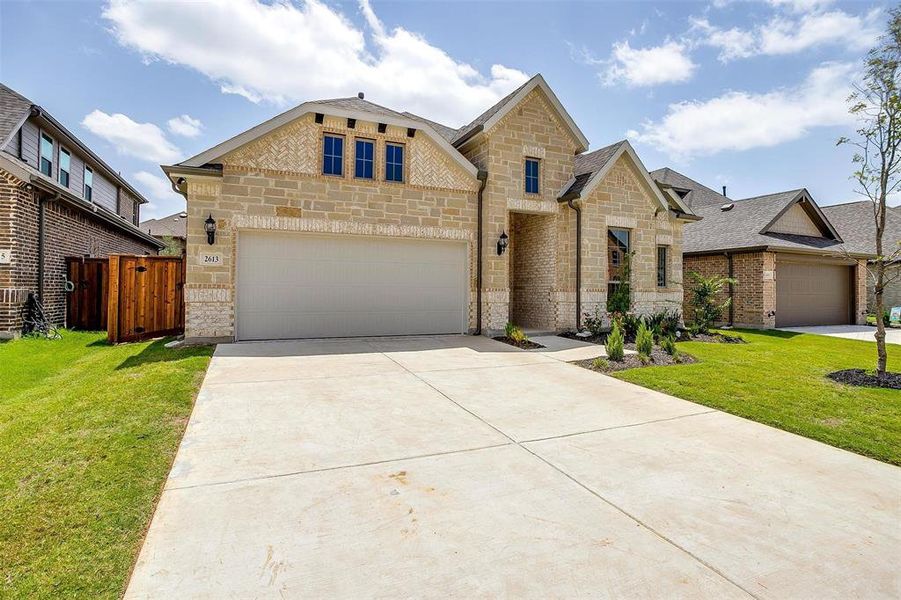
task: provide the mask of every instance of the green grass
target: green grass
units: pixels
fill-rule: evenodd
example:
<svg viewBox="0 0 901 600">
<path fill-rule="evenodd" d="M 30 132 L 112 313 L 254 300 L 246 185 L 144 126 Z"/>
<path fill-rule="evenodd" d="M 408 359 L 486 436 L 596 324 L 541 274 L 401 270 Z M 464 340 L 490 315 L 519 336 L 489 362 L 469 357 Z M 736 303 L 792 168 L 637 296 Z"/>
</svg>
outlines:
<svg viewBox="0 0 901 600">
<path fill-rule="evenodd" d="M 678 348 L 697 357 L 701 362 L 689 365 L 643 368 L 617 372 L 615 377 L 808 437 L 893 464 L 901 464 L 901 392 L 896 390 L 856 387 L 836 383 L 824 377 L 829 372 L 850 368 L 874 369 L 876 358 L 875 343 L 815 335 L 773 331 L 740 331 L 749 344 L 714 344 L 695 342 L 678 343 Z M 889 370 L 901 371 L 901 346 L 888 344 Z"/>
<path fill-rule="evenodd" d="M 111 598 L 121 595 L 183 431 L 211 352 L 211 348 L 165 349 L 162 341 L 108 346 L 104 334 L 63 331 L 63 340 L 23 339 L 0 344 L 0 598 L 46 597 Z"/>
</svg>

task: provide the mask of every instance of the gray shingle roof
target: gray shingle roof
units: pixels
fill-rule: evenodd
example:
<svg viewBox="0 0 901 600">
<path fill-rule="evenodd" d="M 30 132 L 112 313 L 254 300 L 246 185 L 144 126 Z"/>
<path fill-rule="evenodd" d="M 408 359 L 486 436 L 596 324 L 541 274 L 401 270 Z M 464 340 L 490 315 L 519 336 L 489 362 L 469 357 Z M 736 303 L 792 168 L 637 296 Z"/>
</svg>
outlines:
<svg viewBox="0 0 901 600">
<path fill-rule="evenodd" d="M 6 146 L 5 144 L 15 132 L 20 124 L 26 119 L 33 105 L 31 101 L 3 84 L 0 84 L 0 147 Z"/>
<path fill-rule="evenodd" d="M 500 100 L 494 105 L 478 116 L 468 124 L 460 128 L 457 133 L 452 142 L 455 144 L 466 138 L 470 133 L 493 117 L 499 111 L 518 93 L 535 79 L 536 75 L 531 78 L 509 94 Z"/>
<path fill-rule="evenodd" d="M 449 142 L 453 140 L 457 134 L 458 130 L 426 118 L 405 111 L 402 114 L 408 118 L 426 123 L 430 126 L 440 135 Z"/>
<path fill-rule="evenodd" d="M 875 222 L 872 203 L 868 200 L 821 207 L 823 211 L 836 228 L 843 239 L 846 247 L 850 252 L 869 253 L 875 254 Z M 888 210 L 886 216 L 886 228 L 883 238 L 884 253 L 888 255 L 897 248 L 897 244 L 901 239 L 901 211 L 893 210 Z"/>
<path fill-rule="evenodd" d="M 355 96 L 354 97 L 317 100 L 316 103 L 329 105 L 348 110 L 353 110 L 367 112 L 375 114 L 380 114 L 400 119 L 406 118 L 404 114 Z"/>
<path fill-rule="evenodd" d="M 167 236 L 185 238 L 186 234 L 187 214 L 184 212 L 180 212 L 158 219 L 149 219 L 140 223 L 139 228 L 143 231 L 157 237 Z"/>
<path fill-rule="evenodd" d="M 610 160 L 625 142 L 625 139 L 615 143 L 591 152 L 585 153 L 575 156 L 574 165 L 574 179 L 570 186 L 564 192 L 560 197 L 573 195 L 577 196 L 584 188 L 593 174 L 601 170 Z"/>
<path fill-rule="evenodd" d="M 689 190 L 688 194 L 682 198 L 684 203 L 695 212 L 694 208 L 704 205 L 711 205 L 720 206 L 729 202 L 728 198 L 708 187 L 695 181 L 680 173 L 669 168 L 663 168 L 650 172 L 651 177 L 660 183 L 668 185 L 674 188 Z"/>
</svg>

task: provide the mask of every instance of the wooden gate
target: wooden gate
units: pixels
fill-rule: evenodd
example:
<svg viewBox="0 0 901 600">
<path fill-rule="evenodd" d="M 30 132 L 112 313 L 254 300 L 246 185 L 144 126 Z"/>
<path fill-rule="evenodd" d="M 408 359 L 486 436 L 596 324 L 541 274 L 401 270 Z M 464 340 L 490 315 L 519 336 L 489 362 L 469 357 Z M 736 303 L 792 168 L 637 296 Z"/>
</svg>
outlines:
<svg viewBox="0 0 901 600">
<path fill-rule="evenodd" d="M 111 343 L 124 342 L 183 333 L 185 316 L 183 291 L 185 275 L 185 263 L 183 257 L 159 256 L 139 256 L 111 255 L 109 259 L 108 338 Z"/>
<path fill-rule="evenodd" d="M 85 258 L 71 257 L 66 259 L 67 271 L 67 279 L 72 285 L 74 289 L 68 291 L 66 311 L 66 323 L 68 327 L 83 330 L 98 331 L 107 330 L 108 291 L 109 287 L 108 262 L 107 258 Z"/>
</svg>

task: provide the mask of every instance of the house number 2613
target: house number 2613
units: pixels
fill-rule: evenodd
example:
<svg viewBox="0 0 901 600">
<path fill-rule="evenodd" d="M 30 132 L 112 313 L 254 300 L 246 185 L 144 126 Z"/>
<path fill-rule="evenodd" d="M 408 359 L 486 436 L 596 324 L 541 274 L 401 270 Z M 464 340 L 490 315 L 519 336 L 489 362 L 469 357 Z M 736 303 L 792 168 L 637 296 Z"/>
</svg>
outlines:
<svg viewBox="0 0 901 600">
<path fill-rule="evenodd" d="M 204 265 L 222 265 L 222 258 L 221 254 L 202 254 L 200 262 Z"/>
</svg>

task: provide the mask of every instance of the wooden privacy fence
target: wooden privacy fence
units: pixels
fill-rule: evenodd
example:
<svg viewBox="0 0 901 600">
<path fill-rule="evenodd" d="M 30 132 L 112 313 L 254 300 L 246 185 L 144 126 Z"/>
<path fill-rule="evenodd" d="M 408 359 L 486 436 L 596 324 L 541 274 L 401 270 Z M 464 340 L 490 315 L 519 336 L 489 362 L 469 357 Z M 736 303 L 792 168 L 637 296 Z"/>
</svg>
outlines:
<svg viewBox="0 0 901 600">
<path fill-rule="evenodd" d="M 70 293 L 67 308 L 67 323 L 72 327 L 88 329 L 106 329 L 110 343 L 123 342 L 184 333 L 184 295 L 185 264 L 183 257 L 112 255 L 106 259 L 67 259 L 69 278 L 75 289 Z"/>
</svg>

